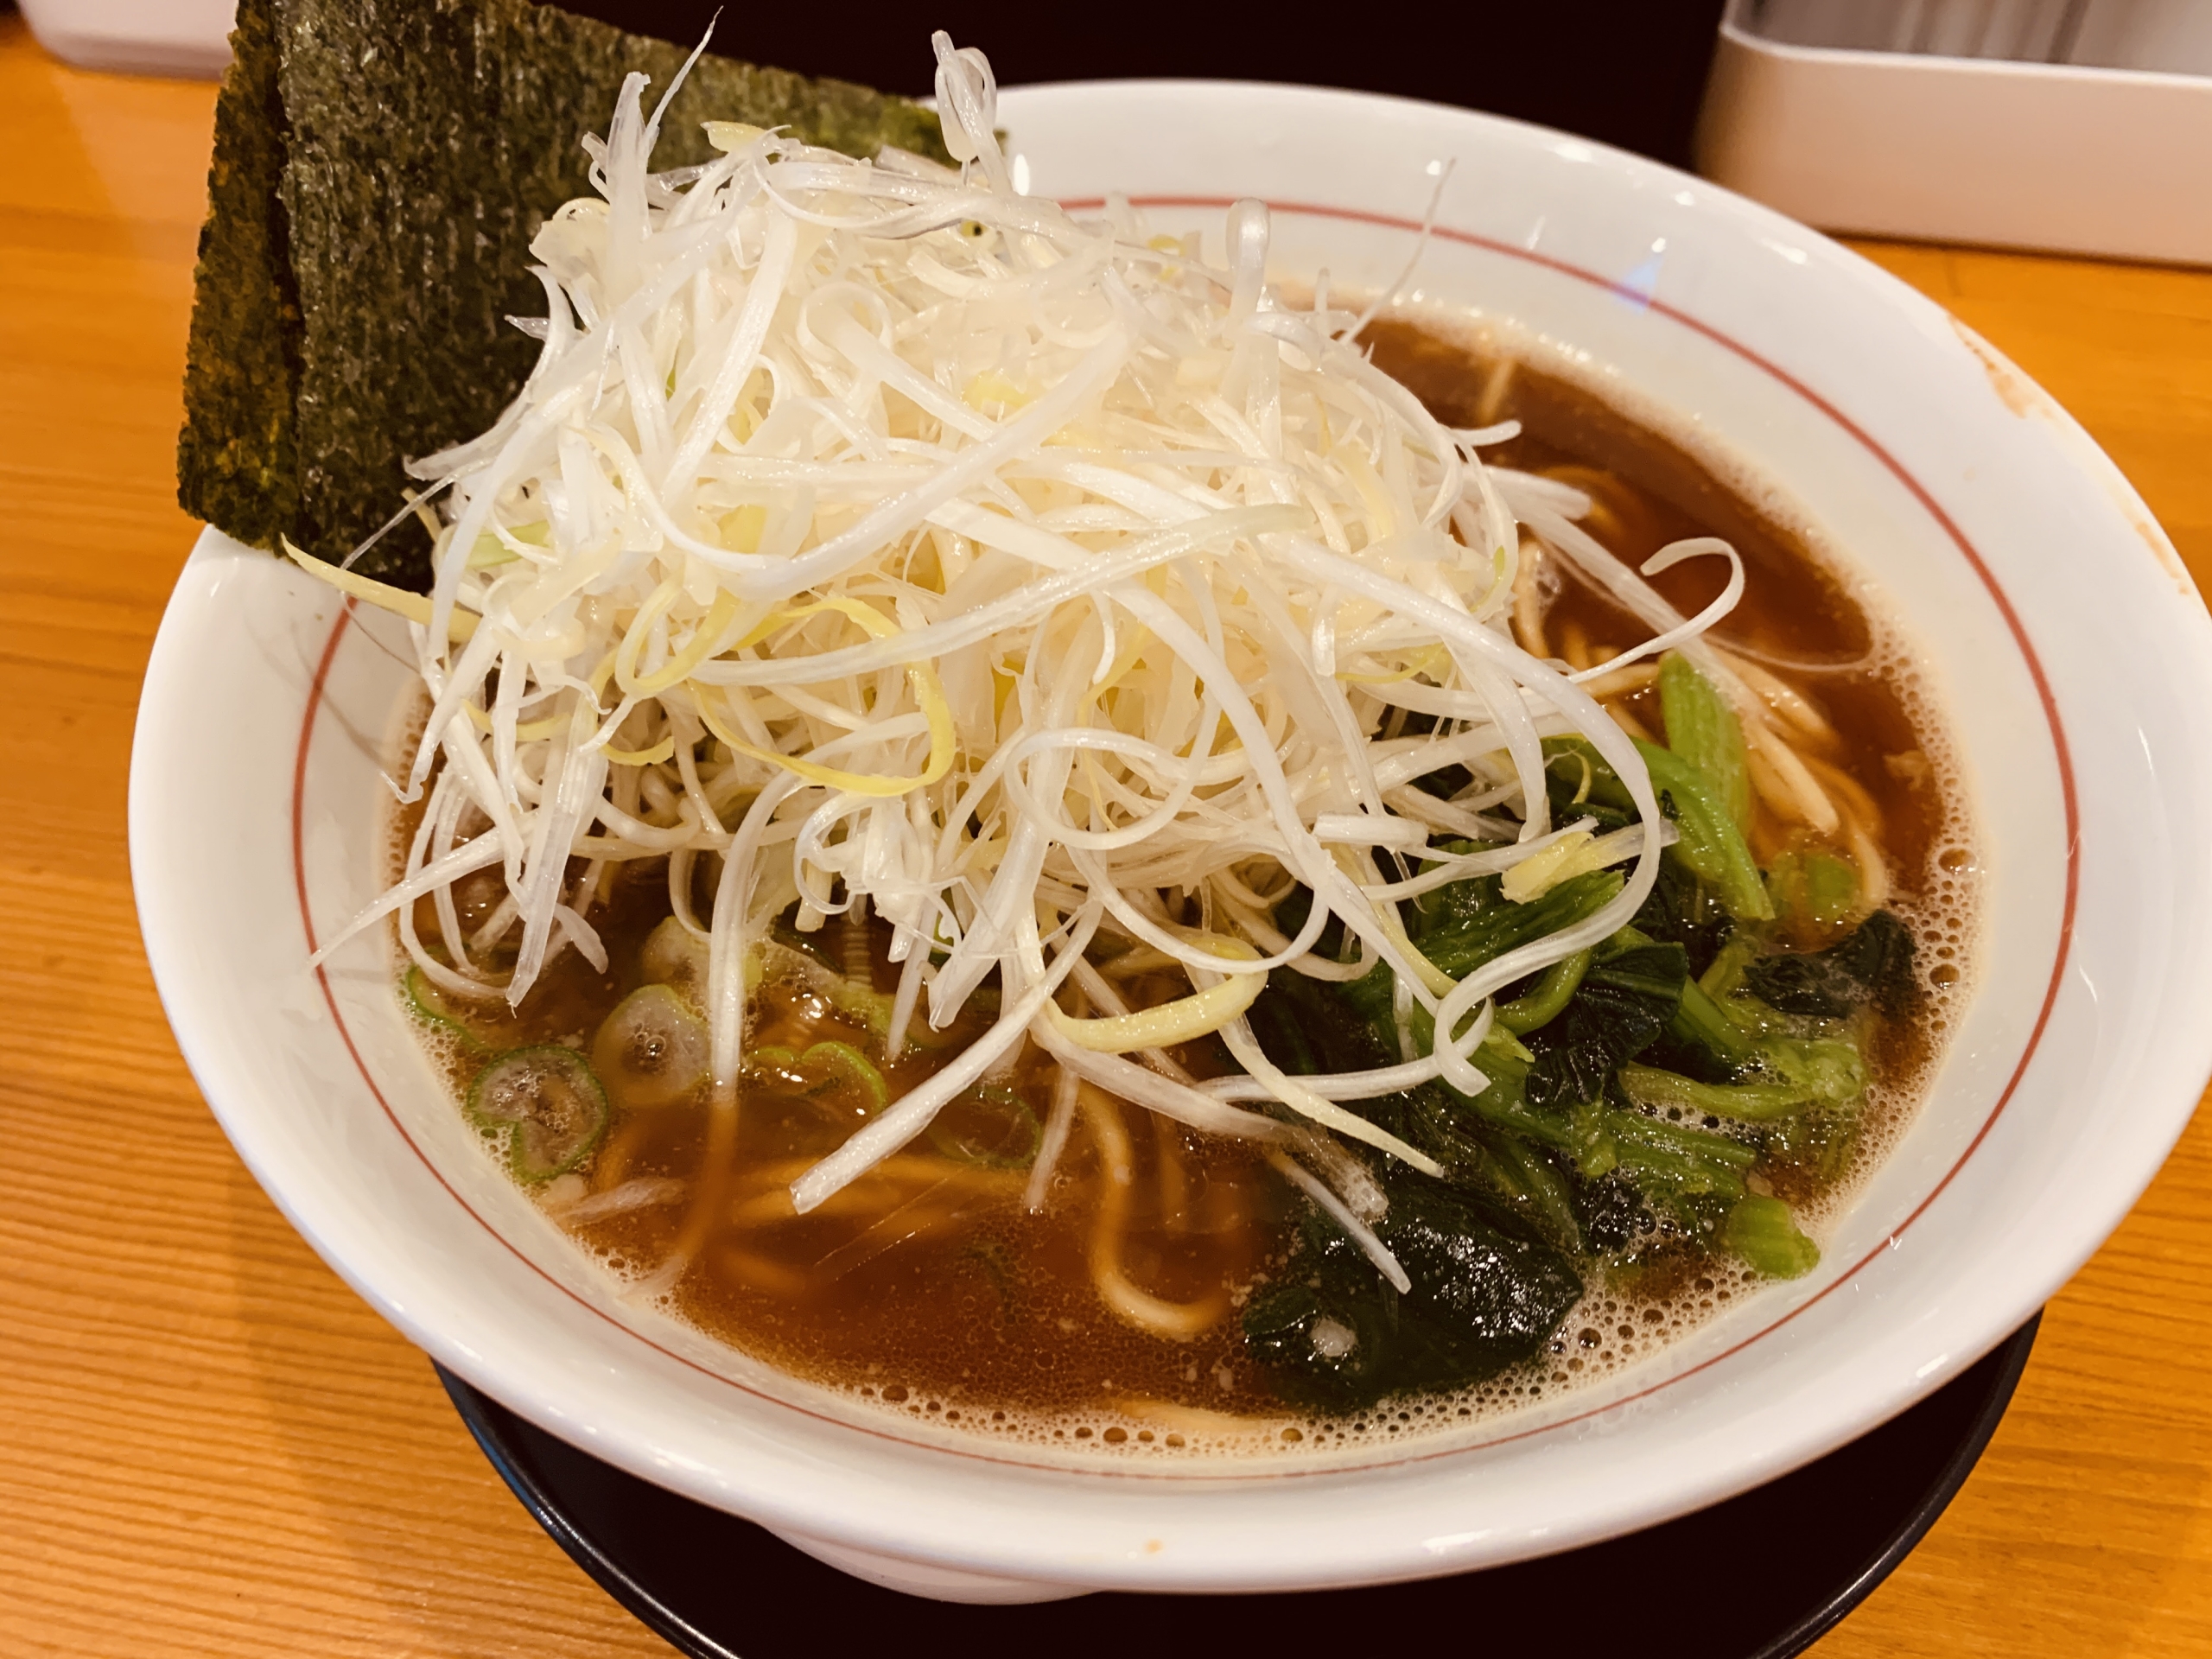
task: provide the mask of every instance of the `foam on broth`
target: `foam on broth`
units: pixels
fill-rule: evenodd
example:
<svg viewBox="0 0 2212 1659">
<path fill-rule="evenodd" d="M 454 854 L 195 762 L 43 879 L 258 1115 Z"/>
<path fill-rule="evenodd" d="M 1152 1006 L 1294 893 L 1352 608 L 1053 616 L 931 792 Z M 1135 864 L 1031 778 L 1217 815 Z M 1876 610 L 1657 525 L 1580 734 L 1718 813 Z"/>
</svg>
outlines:
<svg viewBox="0 0 2212 1659">
<path fill-rule="evenodd" d="M 1120 1456 L 1332 1452 L 1450 1431 L 1593 1382 L 1637 1363 L 1751 1294 L 1760 1282 L 1723 1257 L 1678 1249 L 1588 1279 L 1589 1289 L 1541 1357 L 1476 1387 L 1331 1418 L 1281 1404 L 1246 1357 L 1236 1311 L 1284 1262 L 1303 1203 L 1245 1147 L 1207 1140 L 1130 1106 L 1119 1109 L 1135 1172 L 1119 1259 L 1128 1278 L 1168 1303 L 1221 1302 L 1222 1317 L 1195 1339 L 1174 1342 L 1131 1328 L 1101 1301 L 1089 1262 L 1092 1213 L 1103 1179 L 1095 1138 L 1077 1131 L 1054 1175 L 1043 1215 L 1021 1210 L 1025 1173 L 947 1160 L 928 1139 L 810 1217 L 792 1217 L 784 1189 L 800 1167 L 833 1149 L 856 1122 L 770 1089 L 747 1099 L 727 1224 L 658 1306 L 702 1332 L 874 1411 L 947 1425 L 998 1440 Z M 1594 496 L 1599 538 L 1632 564 L 1682 536 L 1720 534 L 1745 557 L 1747 590 L 1713 640 L 1769 665 L 1824 712 L 1838 735 L 1820 754 L 1872 803 L 1897 884 L 1889 905 L 1914 931 L 1923 999 L 1920 1020 L 1880 1026 L 1859 1134 L 1841 1170 L 1817 1181 L 1785 1167 L 1753 1183 L 1789 1200 L 1819 1239 L 1907 1125 L 1945 1045 L 1951 1010 L 1969 990 L 1974 939 L 1975 861 L 1957 757 L 1902 633 L 1773 494 L 1713 454 L 1690 449 L 1658 416 L 1577 377 L 1573 361 L 1529 341 L 1433 319 L 1379 322 L 1367 334 L 1376 360 L 1453 426 L 1519 418 L 1523 435 L 1484 452 L 1491 461 L 1560 477 Z M 604 976 L 568 952 L 544 976 L 520 1014 L 478 1022 L 493 1046 L 587 1045 L 601 1016 L 639 982 L 639 951 L 669 908 L 664 864 L 613 866 L 592 917 L 610 951 Z M 618 1112 L 590 1170 L 534 1190 L 556 1217 L 582 1199 L 638 1182 L 683 1183 L 699 1162 L 704 1108 L 679 1104 Z M 666 1255 L 683 1215 L 681 1203 L 652 1203 L 570 1227 L 571 1236 L 620 1279 L 641 1282 Z M 765 985 L 747 1027 L 748 1047 L 865 1040 L 865 1033 L 797 978 Z M 1630 645 L 1645 632 L 1607 598 L 1554 569 L 1545 620 L 1555 652 Z M 1710 601 L 1725 579 L 1719 561 L 1692 560 L 1655 582 L 1685 613 Z M 942 1064 L 982 1017 L 970 1012 L 945 1037 L 885 1069 L 894 1096 Z M 483 1057 L 426 1022 L 424 1043 L 461 1092 Z M 1042 1121 L 1052 1080 L 1034 1050 L 1006 1081 Z M 458 892 L 464 925 L 497 903 L 496 874 Z M 1787 827 L 1763 808 L 1751 837 L 1763 865 L 1786 841 Z M 1660 728 L 1656 690 L 1634 690 L 1617 700 L 1628 719 Z M 841 961 L 860 947 L 834 919 L 817 941 Z M 1199 1073 L 1223 1069 L 1222 1057 L 1194 1044 L 1177 1056 Z M 893 985 L 879 932 L 867 941 L 879 990 Z M 1188 988 L 1129 986 L 1136 1002 Z M 403 849 L 415 818 L 400 813 L 391 844 Z M 939 1127 L 962 1136 L 957 1110 Z"/>
</svg>

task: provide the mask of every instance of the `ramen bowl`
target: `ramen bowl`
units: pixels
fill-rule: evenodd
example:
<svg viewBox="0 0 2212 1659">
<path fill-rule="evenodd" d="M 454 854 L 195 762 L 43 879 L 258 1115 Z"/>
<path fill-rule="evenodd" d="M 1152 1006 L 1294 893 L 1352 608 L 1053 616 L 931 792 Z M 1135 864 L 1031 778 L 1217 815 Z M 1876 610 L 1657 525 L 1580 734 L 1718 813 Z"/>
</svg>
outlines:
<svg viewBox="0 0 2212 1659">
<path fill-rule="evenodd" d="M 365 937 L 312 970 L 309 957 L 385 879 L 383 777 L 409 702 L 411 657 L 391 618 L 359 613 L 289 566 L 208 531 L 180 579 L 148 671 L 130 781 L 133 871 L 150 961 L 185 1057 L 243 1159 L 302 1233 L 362 1295 L 435 1358 L 544 1429 L 642 1477 L 760 1522 L 825 1560 L 892 1586 L 958 1600 L 1033 1600 L 1099 1588 L 1185 1592 L 1338 1587 L 1459 1572 L 1598 1541 L 1705 1505 L 1809 1461 L 1900 1411 L 1977 1359 L 2052 1294 L 2115 1226 L 2168 1153 L 2212 1066 L 2212 872 L 2200 855 L 2212 793 L 2212 623 L 2171 546 L 2118 471 L 2049 397 L 1942 310 L 1820 235 L 1694 179 L 1575 138 L 1462 111 L 1341 92 L 1235 85 L 1105 83 L 1010 91 L 1000 105 L 1023 187 L 1077 207 L 1126 193 L 1161 231 L 1218 232 L 1224 208 L 1248 195 L 1272 204 L 1279 276 L 1387 289 L 1408 263 L 1436 181 L 1452 168 L 1403 304 L 1515 341 L 1668 432 L 1834 555 L 1850 582 L 1900 631 L 1955 741 L 1978 838 L 1979 936 L 1965 948 L 1971 993 L 1949 999 L 1945 1054 L 1916 1117 L 1827 1233 L 1815 1272 L 1735 1300 L 1681 1342 L 1580 1389 L 1442 1429 L 1379 1418 L 1340 1451 L 1257 1450 L 1233 1458 L 993 1437 L 796 1381 L 630 1302 L 486 1156 L 401 1014 L 385 943 Z"/>
</svg>

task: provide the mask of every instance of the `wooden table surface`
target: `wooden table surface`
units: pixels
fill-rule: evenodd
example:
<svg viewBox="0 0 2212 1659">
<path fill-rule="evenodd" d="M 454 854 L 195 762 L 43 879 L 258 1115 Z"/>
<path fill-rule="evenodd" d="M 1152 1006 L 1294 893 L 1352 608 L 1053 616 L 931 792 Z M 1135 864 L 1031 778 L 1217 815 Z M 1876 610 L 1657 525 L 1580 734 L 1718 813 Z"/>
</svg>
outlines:
<svg viewBox="0 0 2212 1659">
<path fill-rule="evenodd" d="M 668 1651 L 575 1570 L 501 1486 L 449 1408 L 426 1360 L 358 1300 L 295 1235 L 232 1154 L 177 1054 L 140 951 L 125 856 L 125 772 L 140 677 L 169 588 L 198 529 L 173 502 L 180 372 L 210 133 L 212 87 L 79 74 L 47 60 L 13 17 L 0 16 L 0 1654 L 633 1656 Z M 1966 1490 L 1904 1566 L 1818 1650 L 1821 1656 L 2212 1656 L 2212 1113 L 2201 1109 L 2175 1156 L 2119 1233 L 2051 1305 L 2018 1399 Z M 2212 580 L 2212 274 L 1905 245 L 1863 250 L 1982 331 L 2073 410 L 2139 486 L 2206 588 Z"/>
</svg>

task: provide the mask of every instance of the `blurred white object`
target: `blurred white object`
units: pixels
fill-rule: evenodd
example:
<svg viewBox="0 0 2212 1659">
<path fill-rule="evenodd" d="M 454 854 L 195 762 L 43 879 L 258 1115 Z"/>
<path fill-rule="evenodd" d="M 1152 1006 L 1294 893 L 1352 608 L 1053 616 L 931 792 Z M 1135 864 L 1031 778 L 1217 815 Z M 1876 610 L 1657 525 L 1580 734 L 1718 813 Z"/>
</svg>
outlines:
<svg viewBox="0 0 2212 1659">
<path fill-rule="evenodd" d="M 1822 229 L 2212 264 L 2212 0 L 1730 0 L 1695 141 L 1700 173 Z M 2002 42 L 2004 55 L 1982 55 L 1982 44 Z"/>
<path fill-rule="evenodd" d="M 1731 10 L 1740 28 L 1768 42 L 1818 48 L 1866 50 L 2212 74 L 2212 4 L 2204 0 L 1751 0 Z"/>
<path fill-rule="evenodd" d="M 1745 26 L 1764 40 L 1800 46 L 2045 60 L 2054 56 L 2082 8 L 2083 0 L 1758 0 L 1744 9 Z"/>
<path fill-rule="evenodd" d="M 207 79 L 219 78 L 232 59 L 227 39 L 233 22 L 236 0 L 18 0 L 34 35 L 49 53 L 79 67 L 118 73 Z"/>
<path fill-rule="evenodd" d="M 2204 0 L 2086 0 L 2080 26 L 2069 45 L 2068 59 L 2076 64 L 2212 75 L 2212 6 Z"/>
</svg>

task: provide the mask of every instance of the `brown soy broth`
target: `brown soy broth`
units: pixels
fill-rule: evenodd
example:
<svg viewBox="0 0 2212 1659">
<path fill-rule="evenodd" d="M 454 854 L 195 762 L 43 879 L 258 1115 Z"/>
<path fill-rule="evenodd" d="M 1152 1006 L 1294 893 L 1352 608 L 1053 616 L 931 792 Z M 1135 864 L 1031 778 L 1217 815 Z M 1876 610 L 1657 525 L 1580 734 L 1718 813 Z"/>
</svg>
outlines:
<svg viewBox="0 0 2212 1659">
<path fill-rule="evenodd" d="M 925 1414 L 1052 1414 L 1113 1404 L 1140 1421 L 1160 1408 L 1249 1408 L 1259 1403 L 1230 1307 L 1278 1243 L 1285 1205 L 1274 1179 L 1247 1147 L 1206 1139 L 1122 1105 L 1134 1168 L 1117 1245 L 1122 1270 L 1149 1294 L 1172 1304 L 1219 1299 L 1226 1315 L 1195 1340 L 1168 1341 L 1128 1327 L 1102 1304 L 1090 1272 L 1090 1224 L 1104 1175 L 1095 1144 L 1077 1134 L 1051 1179 L 1042 1214 L 1026 1211 L 1027 1172 L 945 1154 L 939 1140 L 986 1154 L 1005 1122 L 957 1103 L 907 1149 L 806 1217 L 792 1213 L 788 1185 L 867 1121 L 847 1103 L 813 1101 L 771 1080 L 744 1096 L 723 1211 L 672 1296 L 676 1312 L 708 1333 L 788 1372 L 912 1398 Z M 664 865 L 652 861 L 616 876 L 592 917 L 610 957 L 602 975 L 570 950 L 553 963 L 518 1012 L 498 1001 L 454 1010 L 487 1051 L 553 1043 L 584 1048 L 606 1014 L 645 982 L 639 960 L 647 936 L 670 913 Z M 700 1099 L 615 1112 L 585 1179 L 594 1194 L 649 1178 L 696 1183 L 708 1143 L 708 1108 Z M 771 980 L 748 1010 L 747 1047 L 801 1052 L 825 1040 L 868 1050 L 870 1035 L 800 982 Z M 620 1272 L 640 1276 L 667 1258 L 686 1222 L 688 1204 L 677 1202 L 570 1229 L 582 1243 Z M 916 1086 L 982 1031 L 988 1016 L 970 1014 L 882 1067 L 893 1098 Z M 1041 1124 L 1048 1112 L 1052 1077 L 1033 1056 L 1010 1085 Z M 871 928 L 870 957 L 877 989 L 895 988 L 887 929 Z M 465 1093 L 480 1057 L 447 1051 L 454 1090 Z M 427 899 L 417 905 L 416 926 L 434 938 L 435 915 Z M 825 953 L 842 959 L 838 920 L 822 932 Z"/>
<path fill-rule="evenodd" d="M 1246 1146 L 1205 1140 L 1135 1107 L 1109 1104 L 1122 1128 L 1129 1181 L 1118 1190 L 1090 1105 L 1081 1112 L 1037 1214 L 1024 1205 L 1031 1141 L 1003 1111 L 957 1103 L 906 1149 L 804 1217 L 791 1211 L 789 1183 L 865 1122 L 862 1101 L 818 1087 L 818 1075 L 766 1064 L 748 1071 L 726 1171 L 705 1171 L 710 1115 L 702 1094 L 672 1105 L 615 1109 L 604 1143 L 556 1200 L 609 1192 L 641 1179 L 683 1184 L 683 1197 L 570 1228 L 582 1243 L 626 1277 L 650 1275 L 685 1235 L 702 1179 L 715 1189 L 693 1264 L 669 1293 L 672 1310 L 702 1331 L 772 1366 L 944 1421 L 993 1426 L 1017 1418 L 1072 1440 L 1092 1437 L 1084 1412 L 1118 1419 L 1105 1435 L 1179 1444 L 1175 1430 L 1217 1412 L 1264 1414 L 1274 1408 L 1263 1378 L 1245 1358 L 1236 1308 L 1283 1261 L 1305 1205 Z M 1632 565 L 1681 537 L 1723 535 L 1746 563 L 1745 601 L 1714 637 L 1770 658 L 1845 665 L 1875 657 L 1876 632 L 1847 590 L 1807 547 L 1686 449 L 1567 381 L 1497 359 L 1402 322 L 1379 322 L 1366 335 L 1376 361 L 1455 426 L 1518 418 L 1523 435 L 1485 453 L 1497 463 L 1563 479 L 1593 496 L 1592 532 Z M 1945 804 L 1904 693 L 1870 666 L 1783 676 L 1834 723 L 1834 740 L 1808 752 L 1861 787 L 1908 895 L 1946 830 Z M 671 912 L 664 861 L 613 866 L 590 913 L 610 956 L 604 974 L 564 951 L 518 1014 L 497 1002 L 462 1016 L 487 1050 L 553 1042 L 588 1049 L 601 1020 L 641 982 L 645 939 Z M 800 977 L 771 977 L 747 1014 L 747 1052 L 801 1055 L 826 1042 L 881 1056 L 868 1032 Z M 1678 1246 L 1593 1285 L 1586 1307 L 1662 1321 L 1661 1308 L 1714 1306 L 1713 1259 Z M 1123 1281 L 1160 1303 L 1220 1309 L 1197 1336 L 1178 1340 L 1137 1328 L 1107 1305 L 1095 1260 L 1102 1204 L 1119 1202 L 1115 1253 Z M 1604 595 L 1569 576 L 1551 594 L 1546 620 L 1551 639 L 1586 653 L 1630 646 L 1646 632 Z M 1849 1185 L 1884 1137 L 1866 1136 L 1849 1157 L 1822 1164 L 1819 1147 L 1764 1172 L 1767 1190 L 1806 1206 Z M 1885 1112 L 1901 1116 L 1929 1050 L 1917 1027 L 1887 1024 L 1869 1047 Z M 882 1067 L 893 1099 L 947 1062 L 992 1016 L 980 1006 Z M 1710 602 L 1726 577 L 1722 561 L 1700 559 L 1661 575 L 1656 585 L 1685 613 Z M 1041 1125 L 1052 1096 L 1052 1067 L 1033 1050 L 1002 1084 Z M 1578 1310 L 1535 1377 L 1567 1382 L 1591 1338 Z M 1761 805 L 1752 839 L 1763 865 L 1802 836 Z M 1656 736 L 1664 733 L 1656 688 L 1623 696 L 1617 706 Z M 465 925 L 498 902 L 498 876 L 486 873 L 458 893 Z M 875 990 L 896 988 L 885 928 L 867 941 Z M 1188 989 L 1163 976 L 1125 988 L 1139 1007 Z M 845 963 L 843 922 L 833 918 L 816 938 L 825 963 Z M 456 1093 L 481 1058 L 445 1050 Z M 1177 1057 L 1203 1076 L 1224 1060 L 1196 1046 Z M 437 937 L 428 899 L 416 912 L 424 938 Z"/>
<path fill-rule="evenodd" d="M 775 1089 L 753 1090 L 741 1109 L 728 1220 L 709 1234 L 700 1266 L 678 1287 L 681 1311 L 699 1326 L 788 1370 L 906 1390 L 928 1408 L 1065 1412 L 1117 1396 L 1167 1403 L 1221 1398 L 1220 1369 L 1236 1358 L 1233 1321 L 1191 1343 L 1165 1341 L 1128 1328 L 1102 1306 L 1088 1271 L 1089 1225 L 1103 1176 L 1095 1147 L 1076 1139 L 1049 1185 L 1043 1214 L 1024 1208 L 1027 1170 L 945 1154 L 947 1144 L 974 1151 L 1005 1139 L 1003 1119 L 956 1103 L 909 1147 L 805 1217 L 793 1215 L 786 1188 L 806 1166 L 835 1149 L 863 1120 Z M 1256 1269 L 1255 1211 L 1272 1200 L 1248 1151 L 1129 1122 L 1136 1166 L 1119 1249 L 1125 1270 L 1162 1300 L 1187 1302 L 1247 1281 Z M 706 1116 L 697 1106 L 632 1115 L 608 1150 L 627 1154 L 623 1176 L 696 1173 Z M 797 1052 L 823 1039 L 867 1046 L 867 1035 L 797 986 L 769 985 L 756 1001 L 747 1039 Z M 682 1217 L 676 1210 L 622 1218 L 585 1233 L 594 1247 L 647 1268 L 666 1255 Z M 886 1070 L 893 1096 L 917 1084 L 981 1028 L 978 1020 Z M 1019 1069 L 1011 1085 L 1041 1124 L 1050 1106 L 1050 1071 L 1033 1062 Z"/>
</svg>

